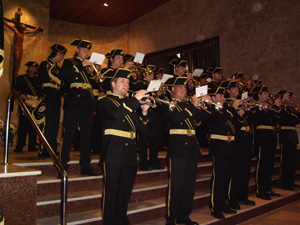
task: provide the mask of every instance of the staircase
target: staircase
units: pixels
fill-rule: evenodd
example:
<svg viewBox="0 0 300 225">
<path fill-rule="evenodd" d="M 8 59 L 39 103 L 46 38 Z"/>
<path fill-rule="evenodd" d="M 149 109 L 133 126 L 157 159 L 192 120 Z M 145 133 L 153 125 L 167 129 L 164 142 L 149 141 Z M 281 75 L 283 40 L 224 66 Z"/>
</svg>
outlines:
<svg viewBox="0 0 300 225">
<path fill-rule="evenodd" d="M 249 207 L 244 206 L 234 215 L 226 216 L 226 220 L 217 220 L 210 216 L 208 205 L 210 198 L 209 190 L 212 165 L 206 152 L 202 157 L 198 164 L 198 172 L 195 197 L 193 205 L 195 209 L 191 217 L 199 223 L 212 224 L 235 224 L 249 219 L 294 201 L 300 199 L 300 190 L 299 188 L 294 191 L 279 190 L 273 189 L 282 194 L 281 198 L 272 198 L 272 201 L 266 201 L 251 197 L 249 197 L 257 202 L 256 206 Z M 134 187 L 129 206 L 128 213 L 131 224 L 164 224 L 162 219 L 165 213 L 165 200 L 167 185 L 167 167 L 166 169 L 149 171 L 138 171 Z M 70 161 L 68 184 L 68 224 L 102 224 L 101 209 L 102 187 L 102 176 L 79 176 L 80 168 L 78 160 Z M 17 165 L 30 167 L 42 171 L 42 175 L 38 176 L 36 225 L 52 225 L 60 223 L 60 206 L 61 180 L 57 178 L 58 172 L 49 160 L 43 160 L 39 162 L 29 163 L 13 163 Z M 276 155 L 273 180 L 274 185 L 279 184 L 280 155 Z M 252 159 L 252 166 L 249 187 L 249 193 L 253 195 L 255 191 L 254 172 L 255 159 Z M 91 163 L 92 167 L 95 171 L 100 171 L 98 166 L 99 160 L 95 155 Z M 165 164 L 165 152 L 160 156 L 161 162 Z M 300 170 L 297 174 L 297 179 L 300 179 Z"/>
</svg>

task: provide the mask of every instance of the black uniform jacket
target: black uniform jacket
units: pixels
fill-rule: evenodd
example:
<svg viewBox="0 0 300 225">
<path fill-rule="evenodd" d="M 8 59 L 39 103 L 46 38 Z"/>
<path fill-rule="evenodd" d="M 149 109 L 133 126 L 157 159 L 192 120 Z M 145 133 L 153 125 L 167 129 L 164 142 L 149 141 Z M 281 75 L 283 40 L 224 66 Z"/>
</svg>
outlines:
<svg viewBox="0 0 300 225">
<path fill-rule="evenodd" d="M 166 105 L 161 105 L 162 113 L 163 116 L 166 121 L 168 128 L 170 133 L 174 130 L 191 130 L 195 131 L 196 124 L 195 120 L 202 120 L 206 119 L 210 116 L 210 112 L 206 110 L 200 110 L 196 108 L 193 104 L 184 102 L 179 102 L 176 107 L 173 111 L 169 111 L 168 106 Z M 187 133 L 188 134 L 169 134 L 168 151 L 168 157 L 170 158 L 189 159 L 196 158 L 200 156 L 200 152 L 198 143 L 195 134 Z"/>
<path fill-rule="evenodd" d="M 135 98 L 126 99 L 114 94 L 109 94 L 99 99 L 97 105 L 101 121 L 102 121 L 104 129 L 104 135 L 101 150 L 100 156 L 101 158 L 100 163 L 104 162 L 113 165 L 137 165 L 136 139 L 134 138 L 123 137 L 115 135 L 105 135 L 105 130 L 112 130 L 130 132 L 136 134 L 136 131 L 142 131 L 146 129 L 147 121 L 148 121 L 147 116 L 139 115 L 136 111 L 140 106 L 139 101 Z"/>
<path fill-rule="evenodd" d="M 60 106 L 61 104 L 61 93 L 60 89 L 62 84 L 62 82 L 60 79 L 60 68 L 57 64 L 56 62 L 51 59 L 46 60 L 48 61 L 44 61 L 40 64 L 39 73 L 39 78 L 41 82 L 42 86 L 42 92 L 45 97 L 44 100 L 47 104 L 50 104 Z M 48 86 L 46 86 L 48 84 L 52 84 L 53 86 L 52 87 Z M 43 84 L 45 84 L 44 88 Z"/>
<path fill-rule="evenodd" d="M 92 92 L 92 88 L 71 87 L 71 85 L 77 83 L 88 84 L 92 85 L 94 81 L 90 79 L 91 75 L 87 72 L 85 67 L 84 67 L 80 58 L 71 58 L 69 59 L 65 59 L 63 65 L 61 69 L 61 79 L 65 81 L 64 84 L 66 90 L 64 107 L 67 108 L 83 110 L 88 110 L 86 111 L 94 110 L 95 107 L 93 94 Z"/>
<path fill-rule="evenodd" d="M 281 110 L 279 115 L 280 115 L 279 123 L 281 128 L 280 133 L 280 143 L 282 144 L 289 143 L 296 144 L 296 146 L 299 142 L 297 133 L 296 129 L 290 129 L 291 127 L 295 127 L 296 125 L 300 123 L 300 113 L 292 108 L 286 107 Z"/>
<path fill-rule="evenodd" d="M 243 125 L 242 117 L 241 119 L 233 107 L 226 103 L 224 103 L 223 107 L 224 108 L 218 111 L 214 109 L 211 115 L 211 116 L 207 121 L 208 126 L 210 134 L 226 136 L 230 136 L 234 137 L 236 134 L 238 130 L 240 130 Z"/>
<path fill-rule="evenodd" d="M 256 141 L 255 145 L 258 146 L 268 143 L 272 143 L 276 142 L 276 129 L 277 123 L 279 120 L 279 116 L 278 109 L 280 109 L 276 106 L 273 106 L 273 108 L 269 107 L 268 109 L 262 109 L 256 108 L 255 113 L 254 111 L 255 129 L 255 141 Z M 273 127 L 270 129 L 260 129 L 263 127 Z"/>
<path fill-rule="evenodd" d="M 19 94 L 23 94 L 27 97 L 29 98 L 36 97 L 40 97 L 41 94 L 40 89 L 40 83 L 37 75 L 32 75 L 32 76 L 28 74 L 24 74 L 17 77 L 16 86 L 16 90 L 17 90 Z"/>
</svg>

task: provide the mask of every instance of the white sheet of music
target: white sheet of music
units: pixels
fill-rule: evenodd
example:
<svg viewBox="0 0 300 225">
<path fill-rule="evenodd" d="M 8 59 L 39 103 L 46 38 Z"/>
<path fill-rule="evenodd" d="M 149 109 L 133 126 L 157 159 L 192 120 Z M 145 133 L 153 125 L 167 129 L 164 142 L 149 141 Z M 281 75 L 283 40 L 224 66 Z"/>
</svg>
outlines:
<svg viewBox="0 0 300 225">
<path fill-rule="evenodd" d="M 149 84 L 147 90 L 148 92 L 152 92 L 160 90 L 159 89 L 161 84 L 161 80 L 152 80 Z"/>
<path fill-rule="evenodd" d="M 201 75 L 204 71 L 203 69 L 195 69 L 192 75 L 195 77 L 200 77 Z"/>
<path fill-rule="evenodd" d="M 241 100 L 247 99 L 248 97 L 248 92 L 243 92 L 241 98 Z"/>
<path fill-rule="evenodd" d="M 144 63 L 143 62 L 143 58 L 144 60 L 145 54 L 144 53 L 136 52 L 135 58 L 134 58 L 133 62 L 140 64 Z"/>
<path fill-rule="evenodd" d="M 196 90 L 196 97 L 200 97 L 204 95 L 207 95 L 208 91 L 208 85 L 204 85 L 204 86 L 197 87 Z"/>
<path fill-rule="evenodd" d="M 161 80 L 161 83 L 163 83 L 170 78 L 174 77 L 172 76 L 174 75 L 164 74 Z"/>
<path fill-rule="evenodd" d="M 93 51 L 89 60 L 91 62 L 95 64 L 102 65 L 102 64 L 105 59 L 105 55 L 98 53 L 94 52 Z"/>
</svg>

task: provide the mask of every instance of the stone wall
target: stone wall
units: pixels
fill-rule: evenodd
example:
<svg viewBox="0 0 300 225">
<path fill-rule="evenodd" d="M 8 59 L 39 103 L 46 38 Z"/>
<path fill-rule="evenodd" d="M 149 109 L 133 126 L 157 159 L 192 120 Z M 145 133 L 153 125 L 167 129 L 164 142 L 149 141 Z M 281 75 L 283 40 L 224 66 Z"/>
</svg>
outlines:
<svg viewBox="0 0 300 225">
<path fill-rule="evenodd" d="M 138 51 L 148 53 L 170 48 L 218 36 L 220 37 L 220 58 L 225 77 L 234 72 L 244 72 L 247 78 L 251 78 L 253 74 L 258 74 L 263 81 L 270 86 L 271 93 L 283 88 L 295 91 L 298 101 L 300 96 L 297 92 L 300 86 L 300 70 L 299 56 L 300 44 L 299 40 L 300 34 L 300 1 L 296 0 L 283 1 L 281 0 L 264 1 L 252 0 L 216 0 L 212 1 L 194 0 L 172 0 L 148 14 L 138 19 L 130 24 L 130 37 L 129 41 L 130 45 L 129 49 L 132 54 Z"/>
<path fill-rule="evenodd" d="M 25 37 L 23 45 L 24 48 L 23 57 L 19 74 L 24 74 L 27 68 L 24 65 L 27 61 L 34 60 L 39 63 L 47 58 L 51 51 L 49 47 L 55 43 L 59 43 L 65 46 L 68 50 L 65 58 L 73 57 L 77 47 L 69 45 L 70 42 L 76 38 L 79 38 L 92 41 L 93 45 L 91 50 L 97 52 L 104 54 L 114 48 L 128 49 L 128 24 L 111 28 L 86 25 L 82 25 L 65 22 L 49 18 L 49 12 L 50 0 L 2 0 L 4 12 L 4 17 L 10 19 L 14 18 L 15 13 L 19 7 L 23 13 L 21 18 L 21 22 L 35 26 L 40 25 L 44 32 L 37 32 L 31 35 Z M 8 95 L 9 95 L 11 78 L 13 66 L 12 47 L 14 40 L 14 35 L 12 31 L 6 27 L 4 33 L 5 39 L 5 51 L 4 74 L 0 79 L 0 101 L 1 105 L 0 110 L 0 118 L 5 118 L 7 109 L 6 108 Z M 16 121 L 16 111 L 15 109 L 12 115 L 12 119 Z"/>
</svg>

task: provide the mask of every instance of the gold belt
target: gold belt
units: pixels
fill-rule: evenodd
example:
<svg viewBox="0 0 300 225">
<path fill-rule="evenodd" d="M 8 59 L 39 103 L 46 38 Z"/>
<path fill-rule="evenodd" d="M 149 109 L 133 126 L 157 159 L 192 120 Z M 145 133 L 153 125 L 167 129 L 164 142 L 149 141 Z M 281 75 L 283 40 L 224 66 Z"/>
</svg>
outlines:
<svg viewBox="0 0 300 225">
<path fill-rule="evenodd" d="M 281 126 L 281 130 L 296 130 L 296 127 L 290 126 Z"/>
<path fill-rule="evenodd" d="M 229 136 L 225 135 L 211 134 L 210 138 L 213 139 L 221 140 L 226 141 L 229 143 L 235 139 L 234 136 L 228 135 Z"/>
<path fill-rule="evenodd" d="M 249 126 L 242 126 L 240 130 L 244 131 L 249 132 L 250 129 Z"/>
<path fill-rule="evenodd" d="M 195 135 L 195 130 L 189 129 L 170 129 L 170 130 L 169 134 L 171 135 L 176 134 L 181 135 L 185 135 L 190 136 Z"/>
<path fill-rule="evenodd" d="M 135 139 L 136 135 L 137 134 L 133 131 L 127 132 L 129 131 L 125 131 L 113 129 L 105 129 L 104 131 L 104 135 L 110 135 L 122 137 L 131 139 Z"/>
<path fill-rule="evenodd" d="M 60 86 L 55 84 L 49 83 L 45 83 L 41 86 L 44 88 L 45 87 L 49 87 L 59 90 L 60 88 Z"/>
<path fill-rule="evenodd" d="M 88 89 L 92 89 L 92 88 L 91 84 L 87 83 L 72 83 L 70 86 L 70 88 L 77 88 Z"/>
<path fill-rule="evenodd" d="M 259 125 L 258 124 L 257 129 L 259 129 L 272 130 L 274 130 L 274 126 L 266 125 Z"/>
</svg>

